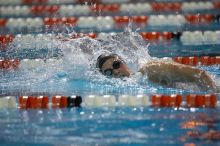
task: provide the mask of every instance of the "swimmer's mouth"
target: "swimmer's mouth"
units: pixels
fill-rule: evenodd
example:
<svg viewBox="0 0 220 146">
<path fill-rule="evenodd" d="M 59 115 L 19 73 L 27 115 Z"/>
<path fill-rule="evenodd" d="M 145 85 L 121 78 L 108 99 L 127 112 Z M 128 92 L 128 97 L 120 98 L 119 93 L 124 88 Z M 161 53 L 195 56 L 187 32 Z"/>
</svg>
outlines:
<svg viewBox="0 0 220 146">
<path fill-rule="evenodd" d="M 105 77 L 110 78 L 118 78 L 122 79 L 126 77 L 125 75 L 109 75 Z"/>
<path fill-rule="evenodd" d="M 125 78 L 127 76 L 123 75 L 113 75 L 113 77 L 118 78 Z"/>
</svg>

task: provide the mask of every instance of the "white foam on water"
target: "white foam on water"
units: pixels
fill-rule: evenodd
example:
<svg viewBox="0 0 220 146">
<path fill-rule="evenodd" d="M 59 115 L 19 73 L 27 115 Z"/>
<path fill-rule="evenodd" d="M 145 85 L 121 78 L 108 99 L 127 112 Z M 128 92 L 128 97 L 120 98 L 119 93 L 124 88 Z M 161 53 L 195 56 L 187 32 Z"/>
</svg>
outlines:
<svg viewBox="0 0 220 146">
<path fill-rule="evenodd" d="M 32 67 L 26 68 L 23 66 L 15 71 L 5 72 L 1 72 L 1 88 L 5 88 L 6 93 L 8 89 L 10 90 L 15 89 L 15 85 L 18 90 L 22 87 L 23 92 L 28 92 L 32 90 L 32 89 L 37 90 L 36 87 L 39 83 L 46 82 L 52 86 L 57 83 L 61 88 L 68 80 L 77 79 L 89 80 L 91 82 L 95 83 L 95 82 L 117 87 L 126 86 L 137 87 L 139 86 L 137 82 L 138 78 L 137 79 L 135 75 L 131 78 L 117 79 L 111 79 L 104 76 L 97 70 L 96 65 L 96 61 L 97 57 L 103 53 L 116 53 L 120 55 L 128 64 L 131 69 L 136 72 L 138 68 L 138 64 L 142 59 L 142 62 L 148 60 L 150 57 L 147 51 L 146 45 L 139 34 L 128 29 L 123 33 L 114 35 L 110 35 L 105 39 L 101 40 L 97 40 L 86 37 L 75 39 L 69 39 L 69 35 L 70 36 L 74 35 L 74 33 L 54 35 L 54 34 L 23 35 L 19 35 L 15 40 L 11 46 L 11 51 L 15 51 L 19 52 L 30 49 L 34 51 L 38 51 L 42 49 L 49 49 L 48 57 L 49 59 L 51 55 L 49 53 L 53 53 L 57 48 L 61 50 L 61 55 L 54 59 L 61 59 L 60 63 L 56 64 L 57 63 L 52 64 L 46 60 L 42 61 L 44 64 L 41 66 L 36 65 L 36 68 Z M 24 58 L 27 56 L 19 56 Z M 65 39 L 68 41 L 63 41 Z M 29 62 L 25 64 L 30 64 Z"/>
<path fill-rule="evenodd" d="M 157 85 L 155 86 L 148 81 L 146 76 L 142 76 L 138 71 L 141 66 L 149 61 L 156 58 L 152 58 L 148 53 L 148 45 L 137 32 L 133 32 L 129 26 L 124 32 L 113 35 L 109 35 L 101 40 L 92 39 L 88 37 L 84 37 L 75 39 L 70 39 L 69 36 L 73 36 L 75 32 L 70 32 L 67 34 L 62 34 L 56 35 L 52 34 L 44 35 L 38 34 L 30 39 L 26 36 L 21 36 L 16 38 L 13 45 L 14 52 L 17 49 L 21 50 L 24 49 L 33 49 L 37 50 L 46 49 L 50 50 L 48 54 L 48 58 L 52 57 L 49 53 L 57 52 L 54 50 L 58 49 L 62 52 L 55 59 L 60 59 L 59 63 L 52 63 L 46 60 L 44 62 L 44 66 L 39 66 L 34 69 L 30 70 L 25 69 L 25 67 L 17 71 L 12 71 L 11 73 L 1 72 L 1 87 L 6 87 L 11 88 L 17 85 L 23 85 L 25 89 L 32 90 L 37 90 L 35 87 L 40 83 L 47 83 L 45 90 L 45 92 L 55 90 L 51 87 L 56 84 L 56 90 L 65 90 L 65 85 L 68 80 L 81 79 L 86 80 L 98 86 L 99 84 L 109 86 L 104 89 L 103 93 L 106 93 L 110 90 L 118 90 L 123 87 L 130 88 L 133 90 L 138 90 L 138 93 L 142 93 L 147 90 L 153 92 L 157 92 L 161 87 Z M 121 79 L 117 78 L 110 78 L 101 74 L 96 67 L 96 60 L 102 53 L 115 53 L 122 57 L 134 74 L 129 78 L 125 78 Z M 173 87 L 191 91 L 202 91 L 196 85 L 185 83 L 177 83 Z M 215 79 L 217 85 L 219 81 L 218 77 L 213 76 Z M 219 66 L 215 67 L 219 69 Z"/>
</svg>

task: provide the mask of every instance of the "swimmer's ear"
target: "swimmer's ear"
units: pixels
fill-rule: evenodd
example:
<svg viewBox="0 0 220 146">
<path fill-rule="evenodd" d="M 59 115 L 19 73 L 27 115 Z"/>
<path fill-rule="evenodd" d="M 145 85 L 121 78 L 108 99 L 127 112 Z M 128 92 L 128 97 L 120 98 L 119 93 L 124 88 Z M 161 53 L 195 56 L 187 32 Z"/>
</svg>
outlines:
<svg viewBox="0 0 220 146">
<path fill-rule="evenodd" d="M 105 62 L 109 59 L 115 57 L 111 55 L 107 55 L 103 54 L 101 55 L 97 58 L 97 60 L 96 67 L 100 69 L 101 69 L 101 68 L 104 63 Z"/>
</svg>

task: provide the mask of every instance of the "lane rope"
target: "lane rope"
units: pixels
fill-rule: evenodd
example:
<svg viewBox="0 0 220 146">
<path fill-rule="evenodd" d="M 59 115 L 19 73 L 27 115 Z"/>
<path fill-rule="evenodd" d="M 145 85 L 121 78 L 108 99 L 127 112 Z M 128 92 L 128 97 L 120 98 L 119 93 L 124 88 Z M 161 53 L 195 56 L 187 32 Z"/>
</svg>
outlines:
<svg viewBox="0 0 220 146">
<path fill-rule="evenodd" d="M 155 94 L 153 95 L 121 95 L 117 96 L 111 95 L 106 95 L 100 96 L 94 95 L 90 95 L 83 97 L 74 95 L 72 96 L 62 96 L 58 95 L 50 97 L 46 96 L 19 96 L 18 98 L 14 96 L 8 96 L 0 98 L 0 108 L 7 108 L 30 109 L 60 109 L 64 108 L 85 107 L 102 107 L 129 106 L 133 107 L 141 106 L 145 107 L 164 108 L 181 108 L 179 107 L 188 108 L 214 108 L 218 107 L 219 101 L 217 95 L 213 94 L 203 94 L 205 95 L 197 94 L 180 95 L 178 94 L 165 95 L 159 94 Z"/>
</svg>

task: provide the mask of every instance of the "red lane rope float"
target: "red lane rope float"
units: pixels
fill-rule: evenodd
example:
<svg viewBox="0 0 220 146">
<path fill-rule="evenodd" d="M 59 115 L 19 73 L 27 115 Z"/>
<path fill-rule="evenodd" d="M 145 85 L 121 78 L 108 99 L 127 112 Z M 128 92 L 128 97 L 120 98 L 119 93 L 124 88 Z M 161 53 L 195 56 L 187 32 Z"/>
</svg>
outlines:
<svg viewBox="0 0 220 146">
<path fill-rule="evenodd" d="M 64 17 L 62 18 L 61 19 L 62 24 L 68 25 L 71 26 L 75 26 L 77 22 L 77 18 L 73 17 L 67 17 L 69 18 Z"/>
<path fill-rule="evenodd" d="M 152 106 L 155 107 L 180 107 L 182 102 L 182 96 L 180 95 L 153 95 L 151 100 L 152 102 Z"/>
<path fill-rule="evenodd" d="M 204 65 L 212 65 L 216 64 L 216 57 L 202 56 L 204 57 L 201 57 L 200 61 L 201 59 L 201 64 Z"/>
<path fill-rule="evenodd" d="M 172 59 L 176 62 L 187 65 L 194 65 L 194 66 L 198 65 L 199 59 L 198 57 L 175 57 Z"/>
<path fill-rule="evenodd" d="M 10 69 L 14 69 L 18 68 L 19 64 L 20 66 L 20 61 L 17 59 L 13 59 L 9 60 L 7 59 L 3 59 L 5 60 L 0 60 L 0 69 L 9 70 Z"/>
<path fill-rule="evenodd" d="M 115 16 L 114 19 L 115 23 L 122 24 L 120 23 L 125 23 L 125 24 L 129 23 L 129 17 L 127 16 Z"/>
<path fill-rule="evenodd" d="M 61 23 L 61 19 L 57 18 L 44 18 L 44 25 L 49 26 L 59 25 Z"/>
<path fill-rule="evenodd" d="M 42 5 L 38 6 L 32 6 L 30 10 L 32 14 L 37 15 L 46 14 L 44 13 L 49 14 L 53 14 L 59 11 L 60 6 L 56 5 L 50 6 L 45 6 Z"/>
<path fill-rule="evenodd" d="M 186 98 L 186 106 L 189 107 L 196 107 L 198 108 L 203 107 L 207 107 L 212 108 L 216 107 L 217 101 L 217 96 L 215 95 L 208 95 L 210 94 L 205 95 L 201 95 L 189 94 L 191 95 L 187 95 Z"/>
<path fill-rule="evenodd" d="M 160 32 L 141 32 L 140 35 L 145 39 L 151 41 L 159 40 L 160 36 Z"/>
<path fill-rule="evenodd" d="M 140 35 L 141 35 L 143 39 L 150 41 L 162 40 L 169 41 L 173 39 L 174 37 L 173 38 L 173 33 L 171 32 L 141 32 Z"/>
<path fill-rule="evenodd" d="M 50 18 L 46 17 L 45 19 L 44 17 L 44 25 L 49 26 L 65 25 L 71 26 L 75 26 L 77 22 L 78 19 L 74 17 L 70 17 L 66 18 L 67 17 L 59 18 Z"/>
<path fill-rule="evenodd" d="M 121 23 L 126 24 L 127 24 L 130 22 L 128 21 L 133 22 L 138 24 L 141 23 L 147 23 L 148 17 L 146 16 L 130 16 L 132 17 L 126 16 L 117 16 L 113 17 L 113 18 L 116 24 L 123 24 Z"/>
<path fill-rule="evenodd" d="M 8 44 L 12 43 L 14 39 L 14 36 L 10 34 L 6 34 L 8 35 L 0 35 L 0 50 L 5 50 L 7 48 Z"/>
<path fill-rule="evenodd" d="M 190 107 L 201 108 L 206 107 L 211 108 L 215 108 L 217 105 L 217 96 L 213 94 L 202 95 L 190 94 L 191 95 L 186 95 L 186 107 L 192 108 Z M 152 106 L 155 107 L 180 107 L 184 105 L 181 105 L 183 100 L 183 96 L 181 95 L 152 95 L 152 100 L 151 98 Z"/>
<path fill-rule="evenodd" d="M 216 56 L 216 64 L 220 64 L 220 56 Z"/>
<path fill-rule="evenodd" d="M 7 22 L 7 19 L 0 19 L 0 27 L 5 27 Z"/>
<path fill-rule="evenodd" d="M 213 22 L 214 19 L 214 15 L 210 14 L 203 14 L 195 15 L 187 14 L 186 16 L 185 14 L 185 19 L 186 19 L 188 23 L 193 24 L 209 24 L 209 23 Z"/>
<path fill-rule="evenodd" d="M 173 3 L 166 3 L 162 2 L 158 3 L 157 2 L 153 2 L 151 5 L 152 9 L 155 11 L 180 11 L 182 6 L 182 4 L 177 2 Z"/>
<path fill-rule="evenodd" d="M 113 13 L 118 12 L 120 11 L 120 5 L 118 4 L 104 4 L 106 5 L 102 4 L 96 4 L 98 5 L 94 5 L 90 6 L 91 11 L 94 12 L 115 12 Z"/>
<path fill-rule="evenodd" d="M 170 32 L 162 32 L 161 35 L 162 40 L 167 40 L 168 41 L 172 39 L 172 33 Z"/>
<path fill-rule="evenodd" d="M 219 9 L 220 7 L 220 2 L 214 2 L 214 4 L 215 8 Z"/>
<path fill-rule="evenodd" d="M 146 16 L 133 16 L 130 18 L 131 22 L 133 22 L 138 24 L 142 23 L 146 24 L 148 20 L 148 17 Z"/>
<path fill-rule="evenodd" d="M 40 96 L 36 97 L 32 96 L 20 96 L 18 100 L 19 102 L 19 108 L 22 109 L 44 109 L 48 108 L 49 100 L 50 99 L 46 96 Z"/>
<path fill-rule="evenodd" d="M 209 56 L 204 56 L 200 57 L 175 57 L 174 56 L 173 61 L 183 64 L 188 65 L 193 65 L 195 66 L 200 64 L 203 65 L 207 65 L 207 66 L 211 65 L 215 65 L 220 64 L 220 56 L 211 57 Z"/>
<path fill-rule="evenodd" d="M 13 42 L 14 36 L 10 34 L 6 34 L 8 35 L 0 35 L 0 43 L 5 44 Z"/>
<path fill-rule="evenodd" d="M 52 99 L 52 108 L 63 108 L 67 107 L 67 97 L 65 96 L 53 96 Z"/>
</svg>

